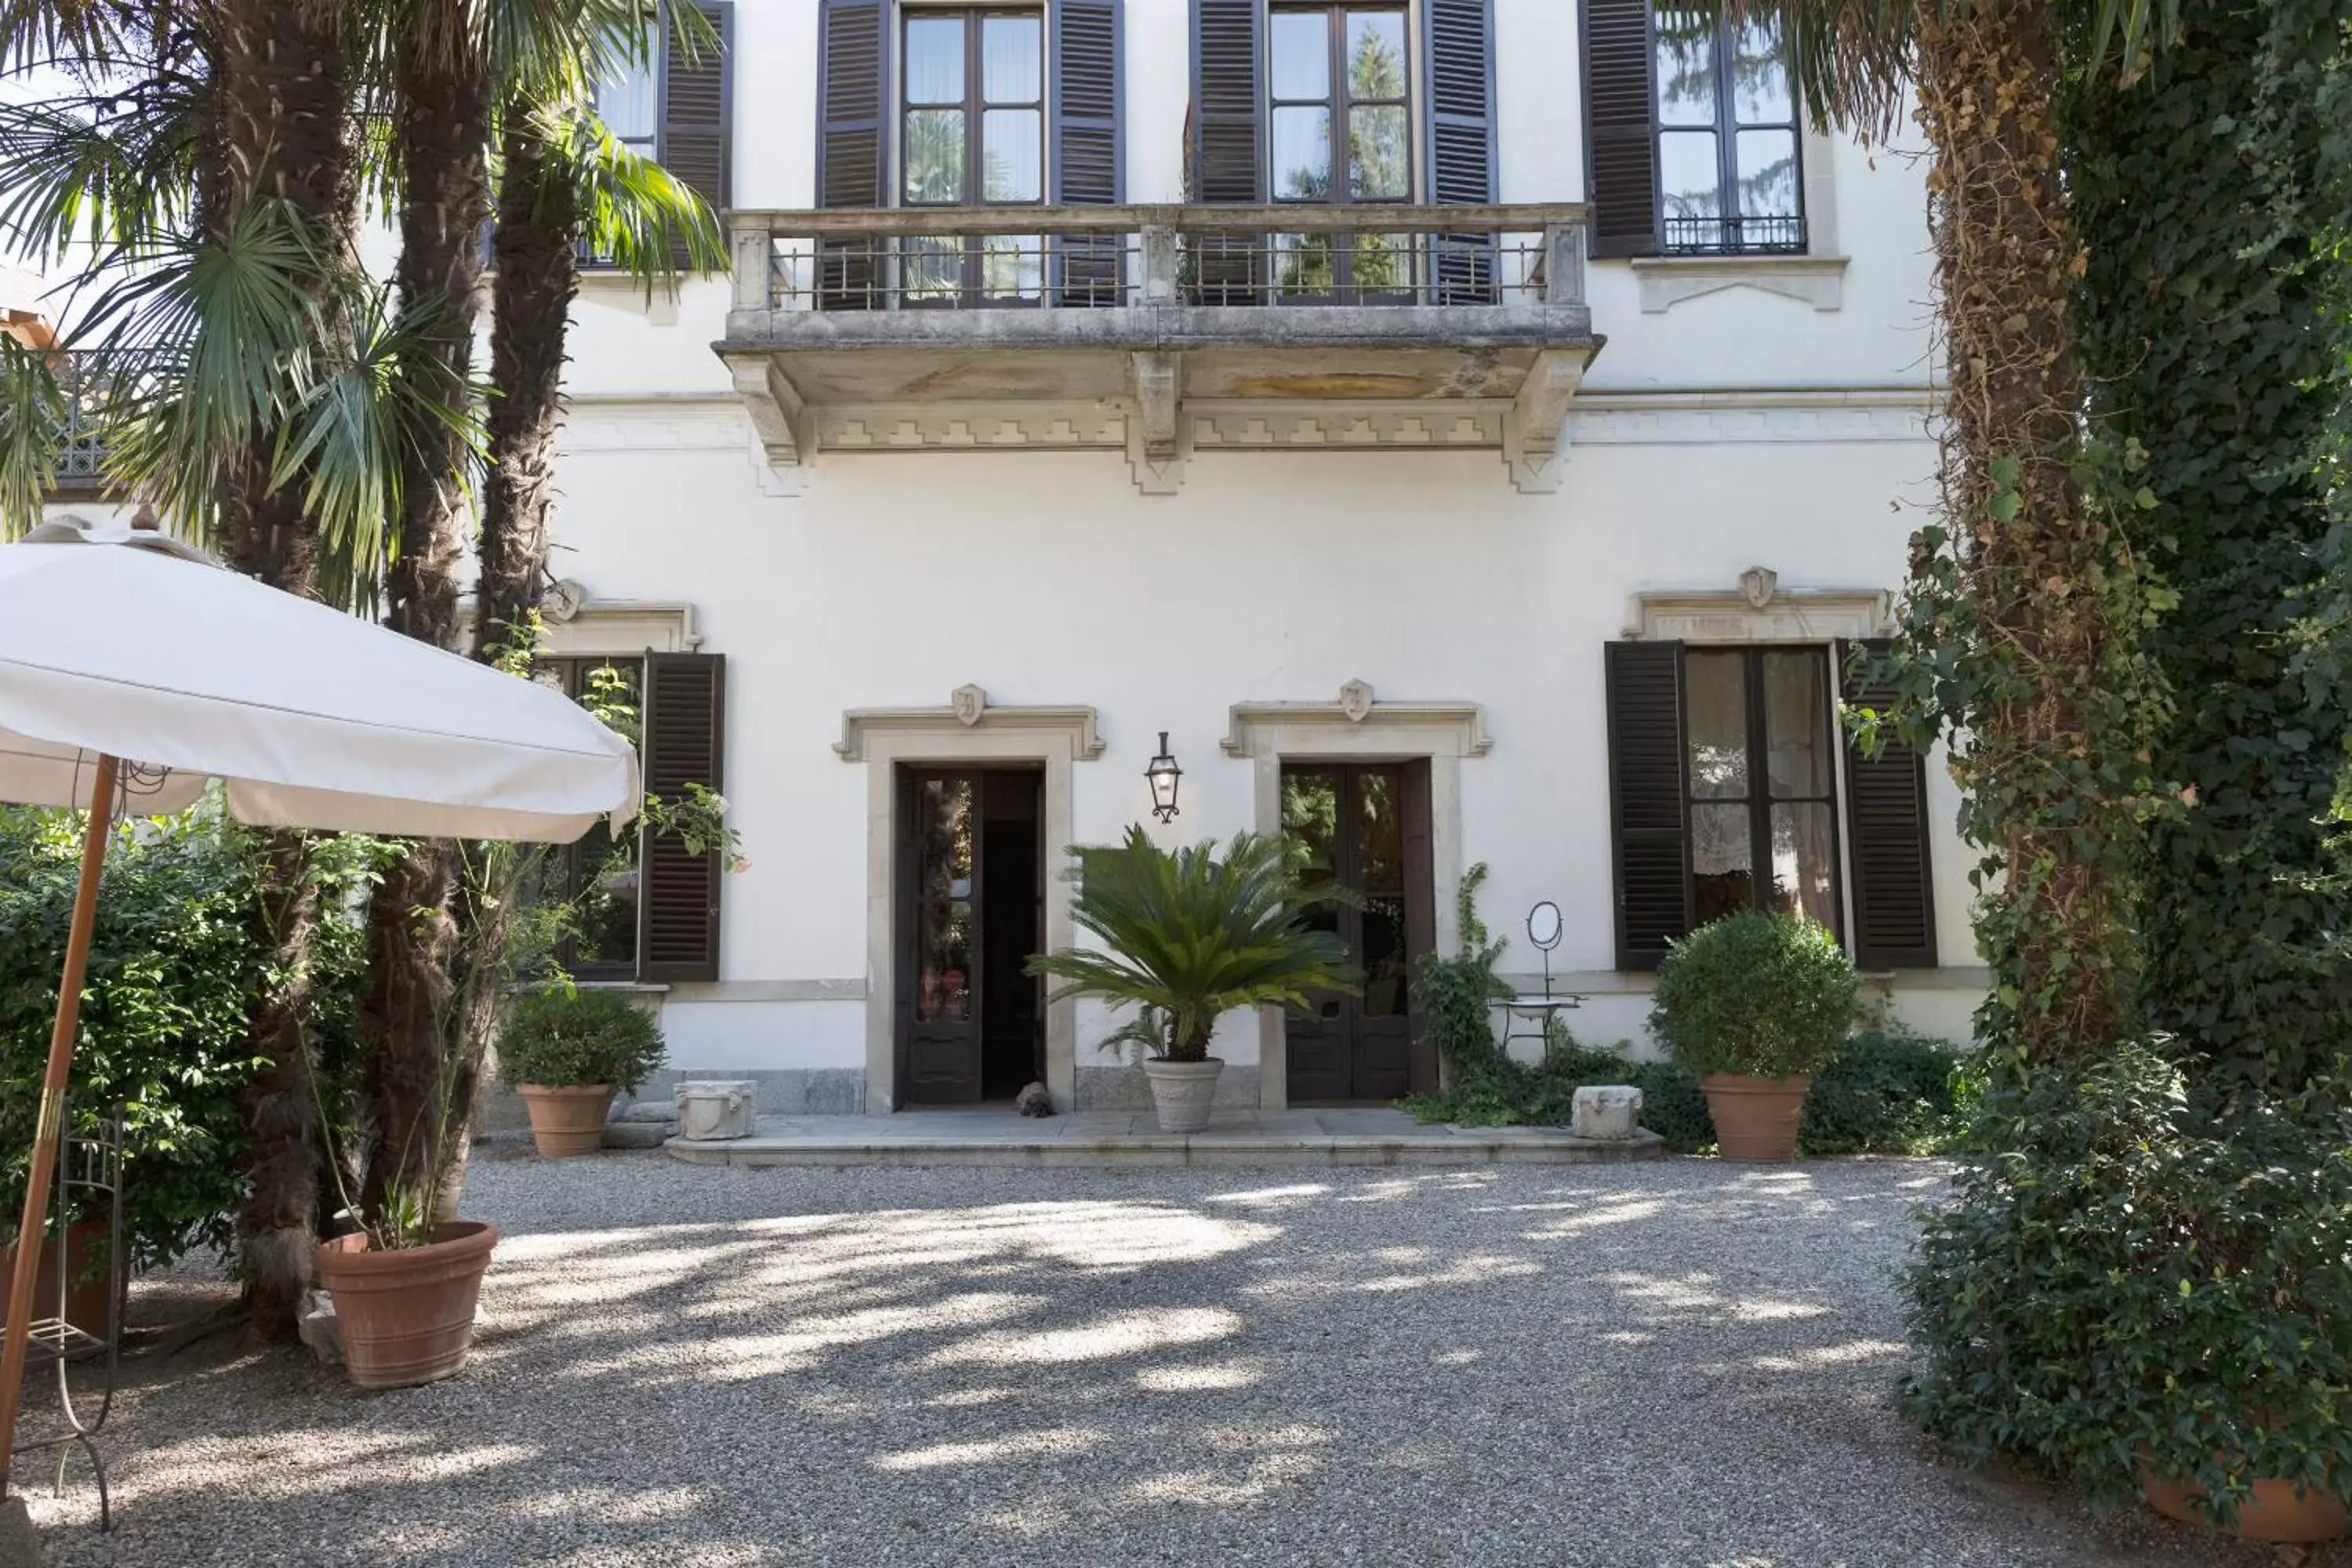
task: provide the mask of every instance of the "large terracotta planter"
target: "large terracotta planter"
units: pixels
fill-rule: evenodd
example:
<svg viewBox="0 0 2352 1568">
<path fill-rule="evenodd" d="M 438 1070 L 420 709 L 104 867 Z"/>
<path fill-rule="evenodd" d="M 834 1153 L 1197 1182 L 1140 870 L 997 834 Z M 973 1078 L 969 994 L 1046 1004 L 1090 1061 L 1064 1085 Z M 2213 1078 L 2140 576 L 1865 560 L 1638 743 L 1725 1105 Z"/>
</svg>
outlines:
<svg viewBox="0 0 2352 1568">
<path fill-rule="evenodd" d="M 420 1247 L 378 1252 L 363 1232 L 324 1243 L 317 1256 L 318 1283 L 332 1296 L 338 1334 L 348 1376 L 363 1388 L 397 1388 L 425 1384 L 450 1376 L 461 1367 L 469 1348 L 481 1280 L 499 1236 L 495 1226 L 483 1222 L 457 1221 L 435 1226 L 433 1242 Z"/>
<path fill-rule="evenodd" d="M 64 1319 L 75 1327 L 101 1338 L 108 1332 L 109 1226 L 101 1221 L 85 1220 L 73 1225 L 66 1233 L 68 1274 Z M 33 1318 L 39 1320 L 58 1318 L 57 1243 L 55 1237 L 44 1237 L 37 1267 Z M 0 1249 L 0 1319 L 14 1318 L 14 1304 L 9 1295 L 17 1248 L 12 1243 Z"/>
<path fill-rule="evenodd" d="M 1188 1134 L 1205 1131 L 1210 1123 L 1215 1087 L 1224 1063 L 1214 1057 L 1200 1062 L 1178 1062 L 1152 1057 L 1141 1064 L 1151 1089 L 1159 1123 L 1164 1133 Z"/>
<path fill-rule="evenodd" d="M 2352 1532 L 2352 1517 L 2342 1503 L 2323 1491 L 2307 1491 L 2298 1498 L 2292 1483 L 2278 1479 L 2256 1479 L 2252 1484 L 2252 1495 L 2241 1505 L 2235 1525 L 2223 1532 L 2247 1540 L 2277 1543 L 2310 1543 L 2338 1540 Z M 2201 1489 L 2188 1482 L 2161 1481 L 2144 1471 L 2141 1489 L 2151 1506 L 2167 1516 L 2190 1524 L 2210 1525 L 2211 1521 L 2195 1510 L 2192 1500 L 2201 1495 Z"/>
<path fill-rule="evenodd" d="M 600 1148 L 614 1089 L 609 1085 L 576 1086 L 544 1086 L 525 1084 L 516 1086 L 528 1109 L 538 1152 L 543 1157 L 568 1157 L 592 1153 Z"/>
<path fill-rule="evenodd" d="M 1795 1158 L 1800 1121 L 1811 1081 L 1808 1075 L 1776 1079 L 1734 1074 L 1710 1074 L 1701 1079 L 1722 1158 L 1738 1161 L 1785 1162 Z"/>
</svg>

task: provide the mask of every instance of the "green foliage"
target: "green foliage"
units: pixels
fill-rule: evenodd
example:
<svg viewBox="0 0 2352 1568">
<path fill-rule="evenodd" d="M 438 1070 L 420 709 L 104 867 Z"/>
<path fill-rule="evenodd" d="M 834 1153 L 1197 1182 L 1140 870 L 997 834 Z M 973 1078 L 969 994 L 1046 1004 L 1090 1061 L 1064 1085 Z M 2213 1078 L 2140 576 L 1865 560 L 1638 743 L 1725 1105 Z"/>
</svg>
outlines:
<svg viewBox="0 0 2352 1568">
<path fill-rule="evenodd" d="M 1506 945 L 1493 937 L 1477 913 L 1475 900 L 1489 868 L 1480 862 L 1468 868 L 1456 900 L 1460 944 L 1454 955 L 1424 954 L 1416 977 L 1423 1042 L 1433 1046 L 1446 1069 L 1449 1087 L 1441 1094 L 1408 1096 L 1398 1103 L 1422 1121 L 1469 1126 L 1565 1125 L 1571 1120 L 1573 1091 L 1581 1086 L 1633 1084 L 1644 1091 L 1643 1122 L 1677 1152 L 1697 1152 L 1716 1140 L 1696 1078 L 1668 1063 L 1629 1063 L 1621 1053 L 1583 1047 L 1558 1019 L 1551 1021 L 1542 1060 L 1527 1064 L 1505 1055 L 1493 1034 L 1494 1008 L 1513 993 L 1496 973 Z"/>
<path fill-rule="evenodd" d="M 1156 847 L 1139 824 L 1115 847 L 1073 846 L 1074 922 L 1100 944 L 1098 950 L 1071 949 L 1031 958 L 1026 972 L 1063 982 L 1048 1001 L 1087 995 L 1138 1009 L 1136 1017 L 1101 1042 L 1107 1051 L 1134 1045 L 1172 1061 L 1203 1061 L 1217 1018 L 1233 1009 L 1273 1005 L 1304 1009 L 1313 991 L 1350 991 L 1359 980 L 1337 935 L 1310 928 L 1300 917 L 1306 910 L 1345 898 L 1334 886 L 1305 887 L 1291 847 L 1279 837 L 1237 833 L 1219 858 L 1215 840 L 1170 853 Z"/>
<path fill-rule="evenodd" d="M 2079 1076 L 2049 1075 L 2022 1091 L 2001 1086 L 1987 1101 L 1975 1136 L 2001 1153 L 1961 1174 L 1954 1205 L 1927 1214 L 1919 1258 L 1907 1280 L 1913 1340 L 1928 1354 L 1902 1395 L 1913 1416 L 1973 1460 L 2001 1453 L 2106 1498 L 2128 1495 L 2143 1465 L 2159 1476 L 2194 1479 L 2228 1516 L 2255 1477 L 2287 1478 L 2352 1500 L 2352 1428 L 2340 1418 L 2352 1382 L 2352 1153 L 2344 1125 L 2326 1131 L 2283 1115 L 2215 1135 L 2191 1108 L 2182 1072 L 2150 1050 L 2129 1047 Z"/>
<path fill-rule="evenodd" d="M 114 1102 L 124 1105 L 127 1167 L 126 1231 L 138 1263 L 163 1263 L 199 1245 L 227 1250 L 247 1139 L 241 1095 L 260 1064 L 249 1053 L 245 1021 L 268 963 L 251 920 L 252 869 L 239 833 L 206 809 L 119 831 L 110 842 L 70 1085 L 77 1129 L 88 1134 Z M 76 814 L 0 808 L 0 1211 L 12 1227 L 20 1207 L 78 872 L 81 820 Z M 312 1025 L 331 1059 L 348 1060 L 360 954 L 355 922 L 341 917 L 322 922 L 314 964 Z M 332 887 L 351 868 L 331 856 L 316 872 Z"/>
<path fill-rule="evenodd" d="M 610 1085 L 625 1094 L 636 1089 L 665 1059 L 665 1043 L 656 1017 L 620 992 L 551 987 L 516 996 L 508 1005 L 498 1039 L 501 1074 L 509 1083 L 557 1087 Z"/>
<path fill-rule="evenodd" d="M 1720 1072 L 1776 1079 L 1809 1074 L 1828 1062 L 1856 1020 L 1858 983 L 1853 965 L 1832 931 L 1805 918 L 1752 910 L 1718 919 L 1673 944 L 1658 973 L 1651 1017 L 1652 1029 L 1670 1058 L 1701 1077 Z"/>
<path fill-rule="evenodd" d="M 1916 1035 L 1898 1026 L 1874 1025 L 1851 1036 L 1826 1064 L 1813 1073 L 1800 1127 L 1800 1152 L 1815 1156 L 1863 1153 L 1924 1154 L 1948 1150 L 1960 1137 L 1972 1095 L 1968 1063 L 1948 1043 Z"/>
</svg>

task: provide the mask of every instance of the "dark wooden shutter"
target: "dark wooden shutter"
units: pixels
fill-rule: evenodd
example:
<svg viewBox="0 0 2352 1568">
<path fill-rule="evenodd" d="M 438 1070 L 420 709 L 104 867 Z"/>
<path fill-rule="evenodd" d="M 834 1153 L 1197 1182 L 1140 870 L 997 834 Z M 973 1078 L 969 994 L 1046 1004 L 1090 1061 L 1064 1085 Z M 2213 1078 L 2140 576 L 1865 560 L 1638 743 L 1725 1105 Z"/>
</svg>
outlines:
<svg viewBox="0 0 2352 1568">
<path fill-rule="evenodd" d="M 1605 650 L 1618 967 L 1622 970 L 1654 970 L 1674 941 L 1689 931 L 1691 910 L 1681 679 L 1681 642 L 1611 642 Z"/>
<path fill-rule="evenodd" d="M 1853 894 L 1853 942 L 1857 965 L 1866 970 L 1933 967 L 1937 964 L 1924 759 L 1913 745 L 1891 739 L 1876 758 L 1869 758 L 1850 740 L 1847 746 L 1849 853 Z M 1885 711 L 1895 697 L 1891 688 L 1858 678 L 1848 665 L 1855 644 L 1843 643 L 1838 648 L 1845 701 L 1850 705 Z M 1885 653 L 1886 643 L 1859 644 L 1874 656 Z"/>
<path fill-rule="evenodd" d="M 1649 0 L 1584 0 L 1582 21 L 1588 159 L 1588 201 L 1593 211 L 1592 256 L 1615 257 L 1653 254 L 1658 250 L 1655 154 L 1653 134 L 1654 89 Z"/>
<path fill-rule="evenodd" d="M 725 715 L 724 656 L 692 654 L 648 653 L 645 683 L 643 765 L 646 791 L 667 800 L 678 799 L 690 783 L 722 791 Z M 716 981 L 719 976 L 721 855 L 692 856 L 675 835 L 647 834 L 644 845 L 640 905 L 639 977 L 647 982 Z"/>
<path fill-rule="evenodd" d="M 1054 78 L 1054 200 L 1064 205 L 1116 205 L 1123 200 L 1123 0 L 1055 0 L 1052 15 Z M 1120 236 L 1069 237 L 1056 241 L 1059 304 L 1070 306 L 1116 305 L 1123 301 Z"/>
<path fill-rule="evenodd" d="M 1496 201 L 1496 131 L 1492 0 L 1423 0 L 1422 12 L 1429 96 L 1425 153 L 1430 201 L 1438 205 L 1481 205 Z M 1433 241 L 1432 258 L 1438 303 L 1493 303 L 1495 244 L 1492 236 L 1444 236 Z"/>
<path fill-rule="evenodd" d="M 817 200 L 820 207 L 876 209 L 890 205 L 887 173 L 890 9 L 887 0 L 823 0 L 820 22 Z M 871 240 L 826 244 L 819 260 L 820 307 L 829 310 L 870 309 L 884 303 L 877 295 L 879 253 Z"/>
<path fill-rule="evenodd" d="M 1195 186 L 1191 198 L 1205 205 L 1255 205 L 1265 200 L 1264 49 L 1267 26 L 1266 0 L 1192 0 L 1193 58 L 1191 164 Z M 1194 271 L 1200 301 L 1210 305 L 1255 303 L 1256 237 L 1205 235 L 1193 241 L 1199 256 Z"/>
<path fill-rule="evenodd" d="M 700 194 L 714 210 L 724 211 L 730 200 L 732 0 L 707 0 L 698 6 L 719 42 L 715 51 L 706 46 L 689 60 L 685 35 L 664 15 L 664 51 L 658 146 L 660 162 L 671 174 Z"/>
<path fill-rule="evenodd" d="M 1421 990 L 1421 959 L 1435 949 L 1435 923 L 1433 771 L 1428 758 L 1408 761 L 1402 768 L 1400 806 L 1405 882 L 1405 934 L 1409 973 L 1409 1019 L 1411 1038 L 1407 1055 L 1409 1093 L 1435 1095 L 1441 1088 L 1438 1051 L 1428 1035 Z"/>
</svg>

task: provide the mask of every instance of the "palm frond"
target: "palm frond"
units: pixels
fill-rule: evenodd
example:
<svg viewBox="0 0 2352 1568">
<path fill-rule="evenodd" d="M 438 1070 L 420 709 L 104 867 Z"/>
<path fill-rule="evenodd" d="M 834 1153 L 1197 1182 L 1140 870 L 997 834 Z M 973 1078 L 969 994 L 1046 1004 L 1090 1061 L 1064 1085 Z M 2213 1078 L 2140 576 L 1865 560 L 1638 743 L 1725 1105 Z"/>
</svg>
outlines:
<svg viewBox="0 0 2352 1568">
<path fill-rule="evenodd" d="M 112 256 L 139 251 L 159 235 L 184 230 L 189 215 L 194 140 L 191 100 L 170 82 L 155 81 L 127 96 L 80 94 L 30 102 L 0 102 L 0 166 L 10 170 L 6 189 L 0 192 L 0 234 L 10 249 L 42 265 L 64 259 L 85 244 Z"/>
<path fill-rule="evenodd" d="M 1200 1059 L 1218 1017 L 1236 1008 L 1274 1005 L 1304 1010 L 1314 992 L 1353 991 L 1360 982 L 1345 946 L 1333 932 L 1314 929 L 1301 918 L 1310 909 L 1345 898 L 1336 888 L 1302 886 L 1297 859 L 1284 839 L 1244 833 L 1233 837 L 1220 856 L 1214 841 L 1169 853 L 1135 826 L 1118 847 L 1075 847 L 1073 921 L 1097 946 L 1068 949 L 1031 959 L 1028 973 L 1061 981 L 1048 1001 L 1090 996 L 1139 1010 L 1138 1017 L 1104 1042 L 1108 1047 L 1153 1037 L 1160 1050 L 1178 1059 Z"/>
<path fill-rule="evenodd" d="M 702 195 L 662 166 L 617 141 L 593 113 L 571 116 L 549 163 L 551 177 L 572 180 L 586 248 L 648 288 L 687 274 L 700 276 L 726 271 L 730 262 L 719 220 Z"/>
<path fill-rule="evenodd" d="M 0 333 L 0 540 L 14 539 L 41 521 L 44 501 L 53 484 L 59 453 L 58 443 L 67 416 L 66 394 L 57 374 L 55 355 L 35 352 L 15 339 Z"/>
</svg>

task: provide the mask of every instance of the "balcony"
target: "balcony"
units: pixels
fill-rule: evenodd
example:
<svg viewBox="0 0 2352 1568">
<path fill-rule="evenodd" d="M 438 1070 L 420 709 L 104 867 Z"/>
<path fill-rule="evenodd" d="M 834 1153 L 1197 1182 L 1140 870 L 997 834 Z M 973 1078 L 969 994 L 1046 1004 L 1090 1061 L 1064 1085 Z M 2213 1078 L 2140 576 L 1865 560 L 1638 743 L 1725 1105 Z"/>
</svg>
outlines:
<svg viewBox="0 0 2352 1568">
<path fill-rule="evenodd" d="M 1194 454 L 1223 449 L 1448 448 L 1497 451 L 1522 489 L 1557 488 L 1564 417 L 1587 363 L 1600 347 L 1582 294 L 1585 209 L 1580 205 L 1139 206 L 731 213 L 735 297 L 719 353 L 729 365 L 775 472 L 790 485 L 820 454 L 945 449 L 1123 448 L 1146 493 L 1172 492 Z"/>
<path fill-rule="evenodd" d="M 120 372 L 119 357 L 96 351 L 56 351 L 51 357 L 64 397 L 63 415 L 55 447 L 56 463 L 49 500 L 58 502 L 92 501 L 111 499 L 110 487 L 103 472 L 104 450 L 95 414 L 110 384 Z"/>
</svg>

